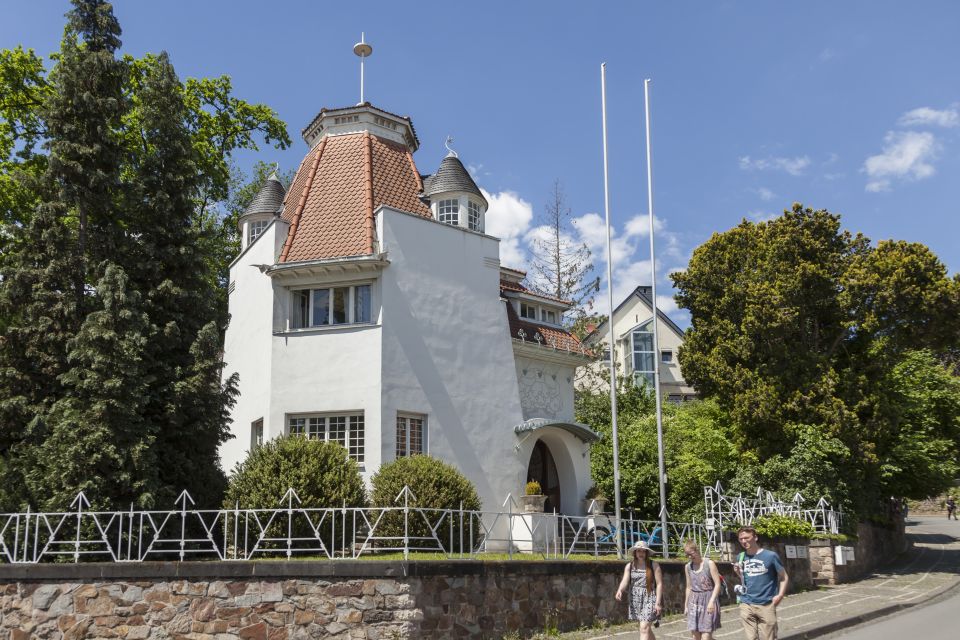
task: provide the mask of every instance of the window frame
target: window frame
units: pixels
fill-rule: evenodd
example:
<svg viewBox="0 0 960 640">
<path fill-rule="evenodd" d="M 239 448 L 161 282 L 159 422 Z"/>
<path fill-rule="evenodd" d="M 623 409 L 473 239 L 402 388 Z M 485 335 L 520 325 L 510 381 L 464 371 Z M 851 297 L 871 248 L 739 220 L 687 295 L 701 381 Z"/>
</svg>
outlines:
<svg viewBox="0 0 960 640">
<path fill-rule="evenodd" d="M 673 351 L 672 349 L 660 349 L 660 362 L 663 364 L 671 364 L 674 362 Z"/>
<path fill-rule="evenodd" d="M 247 222 L 247 246 L 251 245 L 255 240 L 259 238 L 268 226 L 271 221 L 268 219 L 263 220 L 251 220 Z M 254 233 L 255 225 L 257 229 L 256 233 Z"/>
<path fill-rule="evenodd" d="M 285 416 L 285 428 L 287 436 L 301 436 L 310 439 L 316 439 L 326 442 L 336 442 L 342 445 L 347 451 L 349 456 L 359 464 L 363 464 L 365 456 L 365 415 L 363 410 L 357 411 L 345 411 L 290 413 Z M 332 421 L 343 419 L 342 428 L 342 437 L 338 438 L 331 437 L 331 433 L 341 433 L 339 429 L 335 432 L 331 429 Z M 302 426 L 294 430 L 294 421 L 302 421 Z"/>
<path fill-rule="evenodd" d="M 253 451 L 263 445 L 264 441 L 264 419 L 261 417 L 251 422 L 250 451 Z"/>
<path fill-rule="evenodd" d="M 408 457 L 428 454 L 428 415 L 402 411 L 398 411 L 396 418 L 395 447 L 395 458 Z M 414 430 L 412 426 L 412 421 L 419 421 L 419 449 L 414 452 Z"/>
<path fill-rule="evenodd" d="M 523 319 L 538 321 L 539 311 L 538 305 L 520 300 L 518 307 L 518 315 Z M 525 313 L 525 307 L 533 311 L 533 316 L 527 315 Z"/>
<path fill-rule="evenodd" d="M 473 231 L 479 232 L 483 233 L 482 216 L 482 208 L 480 204 L 472 199 L 468 199 L 467 210 L 468 228 Z"/>
<path fill-rule="evenodd" d="M 654 344 L 651 350 L 638 350 L 637 337 L 637 333 L 649 334 L 651 343 L 654 338 L 652 330 L 647 330 L 648 326 L 652 327 L 652 319 L 637 326 L 630 330 L 630 356 L 628 360 L 630 367 L 630 372 L 635 384 L 639 375 L 643 377 L 648 383 L 648 387 L 653 390 L 655 383 L 656 363 L 656 359 L 659 355 Z M 640 369 L 637 367 L 638 355 L 643 354 L 651 354 L 650 360 L 654 368 L 649 369 Z"/>
<path fill-rule="evenodd" d="M 437 220 L 442 223 L 452 226 L 459 226 L 460 201 L 456 198 L 451 199 L 445 199 L 438 201 L 437 210 Z M 455 208 L 451 209 L 450 207 L 455 205 Z"/>
<path fill-rule="evenodd" d="M 348 284 L 332 284 L 328 286 L 299 287 L 290 289 L 291 308 L 288 317 L 288 327 L 292 330 L 305 330 L 329 327 L 337 327 L 369 324 L 373 324 L 373 282 L 361 282 Z M 335 305 L 333 303 L 337 290 L 347 289 L 347 295 L 345 300 L 344 309 L 346 313 L 346 320 L 342 322 L 334 322 Z M 315 291 L 327 291 L 326 309 L 327 313 L 327 321 L 319 324 L 315 322 L 315 311 L 317 307 Z M 366 319 L 357 319 L 358 313 L 362 308 L 358 309 L 358 291 L 365 287 L 367 291 Z M 308 294 L 306 300 L 306 317 L 302 324 L 302 298 L 304 291 Z"/>
</svg>

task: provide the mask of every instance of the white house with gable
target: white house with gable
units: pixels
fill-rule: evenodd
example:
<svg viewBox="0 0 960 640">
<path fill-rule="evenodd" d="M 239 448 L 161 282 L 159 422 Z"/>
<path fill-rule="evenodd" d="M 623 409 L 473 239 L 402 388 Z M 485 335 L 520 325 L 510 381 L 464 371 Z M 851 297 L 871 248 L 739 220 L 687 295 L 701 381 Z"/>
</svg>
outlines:
<svg viewBox="0 0 960 640">
<path fill-rule="evenodd" d="M 230 266 L 229 323 L 225 340 L 225 375 L 238 372 L 240 396 L 233 410 L 232 438 L 220 450 L 227 470 L 266 439 L 291 434 L 340 442 L 360 465 L 365 479 L 396 457 L 426 453 L 455 465 L 476 485 L 485 509 L 498 510 L 507 493 L 521 494 L 528 479 L 538 479 L 548 496 L 547 508 L 577 514 L 589 485 L 589 445 L 598 435 L 574 421 L 573 380 L 576 368 L 590 361 L 589 353 L 559 324 L 568 302 L 534 294 L 521 284 L 525 274 L 500 266 L 498 239 L 484 233 L 487 202 L 455 153 L 450 152 L 433 175 L 420 175 L 413 158 L 419 143 L 411 120 L 364 103 L 354 107 L 322 110 L 302 133 L 309 148 L 288 190 L 272 175 L 241 217 L 242 250 Z"/>
</svg>

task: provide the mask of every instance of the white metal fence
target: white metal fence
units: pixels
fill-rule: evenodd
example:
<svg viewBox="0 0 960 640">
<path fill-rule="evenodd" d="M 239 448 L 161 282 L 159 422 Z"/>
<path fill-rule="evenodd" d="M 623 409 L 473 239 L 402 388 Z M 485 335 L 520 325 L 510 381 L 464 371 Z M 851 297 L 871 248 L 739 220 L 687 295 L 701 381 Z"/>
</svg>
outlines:
<svg viewBox="0 0 960 640">
<path fill-rule="evenodd" d="M 617 554 L 616 537 L 618 533 L 614 517 L 603 514 L 576 516 L 553 513 L 524 513 L 509 495 L 498 512 L 457 509 L 431 509 L 417 507 L 414 493 L 404 487 L 392 507 L 358 508 L 347 507 L 311 508 L 303 506 L 293 488 L 287 491 L 277 508 L 198 510 L 188 492 L 182 492 L 171 510 L 95 511 L 81 491 L 66 512 L 0 513 L 0 563 L 18 563 L 102 561 L 124 563 L 154 560 L 195 560 L 245 561 L 260 558 L 282 558 L 353 559 L 401 553 L 405 559 L 414 554 L 431 554 L 447 558 L 478 557 L 492 552 L 509 556 L 520 553 L 536 554 L 546 559 Z M 620 521 L 620 534 L 628 546 L 641 539 L 655 550 L 662 550 L 663 540 L 658 522 L 627 518 Z M 703 525 L 694 523 L 670 523 L 667 539 L 673 553 L 688 539 L 696 540 L 707 553 L 711 550 L 709 535 Z"/>
</svg>

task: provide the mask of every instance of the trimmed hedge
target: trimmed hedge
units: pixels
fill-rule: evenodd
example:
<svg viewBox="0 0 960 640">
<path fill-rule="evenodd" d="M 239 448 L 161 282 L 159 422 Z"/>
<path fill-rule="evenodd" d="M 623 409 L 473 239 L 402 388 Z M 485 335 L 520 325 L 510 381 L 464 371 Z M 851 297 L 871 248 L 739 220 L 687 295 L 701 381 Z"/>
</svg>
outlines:
<svg viewBox="0 0 960 640">
<path fill-rule="evenodd" d="M 453 466 L 427 455 L 417 455 L 401 458 L 381 466 L 371 479 L 372 488 L 371 503 L 374 507 L 403 507 L 403 501 L 394 501 L 406 485 L 417 499 L 411 499 L 410 506 L 428 509 L 452 509 L 477 510 L 481 509 L 481 502 L 474 486 L 462 473 Z M 408 517 L 408 536 L 412 538 L 421 537 L 428 540 L 411 541 L 411 546 L 436 547 L 430 526 L 436 527 L 436 534 L 445 549 L 452 545 L 452 550 L 459 551 L 461 532 L 463 536 L 464 552 L 471 541 L 469 522 L 464 522 L 462 529 L 458 517 L 441 519 L 439 512 L 429 515 L 430 525 L 419 513 L 413 512 Z M 381 546 L 401 546 L 404 533 L 403 513 L 399 511 L 392 511 L 384 515 L 377 529 L 376 536 L 395 537 L 399 540 L 381 542 Z M 473 544 L 478 543 L 476 527 L 473 531 Z"/>
</svg>

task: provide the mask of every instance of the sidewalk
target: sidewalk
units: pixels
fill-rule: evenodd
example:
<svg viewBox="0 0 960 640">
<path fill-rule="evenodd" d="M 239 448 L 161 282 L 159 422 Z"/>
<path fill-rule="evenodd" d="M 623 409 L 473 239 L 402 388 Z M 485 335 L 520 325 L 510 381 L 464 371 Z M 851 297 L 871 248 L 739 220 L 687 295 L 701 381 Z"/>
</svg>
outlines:
<svg viewBox="0 0 960 640">
<path fill-rule="evenodd" d="M 894 563 L 859 581 L 790 595 L 779 608 L 779 640 L 795 640 L 818 637 L 914 606 L 921 605 L 960 585 L 960 526 L 946 530 L 942 518 L 923 517 L 909 520 L 908 533 L 914 542 L 914 548 Z M 638 625 L 632 624 L 614 626 L 601 631 L 582 631 L 560 634 L 564 640 L 589 640 L 605 638 L 634 638 L 639 636 Z M 735 604 L 722 610 L 722 628 L 714 634 L 714 638 L 733 639 L 744 638 Z M 656 639 L 678 640 L 690 638 L 684 619 L 672 617 L 655 630 Z"/>
</svg>

